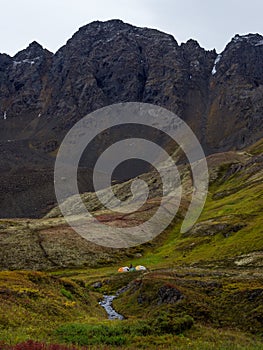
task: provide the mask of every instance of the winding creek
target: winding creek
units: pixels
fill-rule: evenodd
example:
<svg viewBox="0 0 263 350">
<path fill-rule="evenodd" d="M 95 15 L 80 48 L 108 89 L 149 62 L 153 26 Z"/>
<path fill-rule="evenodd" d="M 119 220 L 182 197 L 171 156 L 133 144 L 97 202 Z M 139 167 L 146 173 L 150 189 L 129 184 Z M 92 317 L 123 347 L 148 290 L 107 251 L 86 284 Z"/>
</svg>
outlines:
<svg viewBox="0 0 263 350">
<path fill-rule="evenodd" d="M 111 320 L 117 319 L 122 320 L 124 319 L 124 316 L 116 312 L 113 307 L 112 304 L 113 300 L 117 297 L 114 295 L 104 295 L 103 298 L 103 300 L 98 303 L 104 308 L 108 315 L 108 318 Z"/>
</svg>

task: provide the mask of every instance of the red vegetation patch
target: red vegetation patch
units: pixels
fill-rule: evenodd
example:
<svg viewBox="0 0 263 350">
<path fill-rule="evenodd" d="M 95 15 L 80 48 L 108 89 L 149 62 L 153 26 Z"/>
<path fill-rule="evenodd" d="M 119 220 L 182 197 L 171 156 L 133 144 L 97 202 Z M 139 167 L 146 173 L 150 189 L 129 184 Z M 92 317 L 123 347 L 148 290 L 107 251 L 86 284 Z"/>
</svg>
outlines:
<svg viewBox="0 0 263 350">
<path fill-rule="evenodd" d="M 28 341 L 17 344 L 12 346 L 3 344 L 0 343 L 0 349 L 3 350 L 80 350 L 75 347 L 70 347 L 62 345 L 56 344 L 48 344 L 37 342 L 33 342 L 35 341 L 28 340 Z"/>
</svg>

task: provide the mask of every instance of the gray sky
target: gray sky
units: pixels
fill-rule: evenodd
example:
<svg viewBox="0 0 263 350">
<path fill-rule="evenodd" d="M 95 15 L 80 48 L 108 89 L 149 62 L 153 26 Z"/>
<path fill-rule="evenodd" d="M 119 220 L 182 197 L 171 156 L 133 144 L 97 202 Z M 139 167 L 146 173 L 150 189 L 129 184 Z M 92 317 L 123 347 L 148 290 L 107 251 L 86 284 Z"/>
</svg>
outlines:
<svg viewBox="0 0 263 350">
<path fill-rule="evenodd" d="M 18 51 L 26 47 L 31 42 L 35 40 L 54 53 L 77 31 L 79 27 L 95 20 L 120 19 L 126 22 L 139 26 L 156 28 L 172 34 L 179 43 L 184 42 L 191 38 L 198 40 L 199 44 L 208 49 L 216 48 L 218 52 L 222 51 L 226 44 L 235 34 L 258 33 L 263 34 L 263 0 L 160 0 L 68 0 L 0 0 L 1 7 L 0 22 L 0 51 L 13 55 Z"/>
</svg>

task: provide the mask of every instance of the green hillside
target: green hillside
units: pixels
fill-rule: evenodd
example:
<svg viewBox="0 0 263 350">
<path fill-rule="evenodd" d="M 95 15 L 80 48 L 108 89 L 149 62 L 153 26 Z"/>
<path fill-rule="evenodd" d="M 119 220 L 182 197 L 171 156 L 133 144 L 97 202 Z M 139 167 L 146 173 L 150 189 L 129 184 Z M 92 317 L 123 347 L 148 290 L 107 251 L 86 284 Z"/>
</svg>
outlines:
<svg viewBox="0 0 263 350">
<path fill-rule="evenodd" d="M 263 321 L 263 286 L 262 282 L 263 252 L 262 216 L 263 208 L 263 140 L 241 154 L 233 152 L 209 157 L 208 161 L 211 175 L 209 193 L 204 210 L 196 225 L 188 233 L 180 234 L 180 220 L 178 219 L 158 238 L 140 247 L 116 253 L 116 258 L 102 260 L 91 267 L 54 268 L 47 272 L 25 271 L 0 271 L 0 337 L 6 345 L 2 345 L 3 350 L 10 345 L 32 340 L 47 343 L 73 345 L 78 347 L 87 346 L 91 349 L 223 349 L 262 349 Z M 104 294 L 114 294 L 122 289 L 113 303 L 115 309 L 126 318 L 122 321 L 110 321 L 98 302 Z M 118 266 L 131 263 L 144 265 L 148 268 L 147 272 L 132 272 L 121 274 L 117 272 Z M 61 225 L 57 218 L 48 218 L 40 224 L 52 227 L 54 231 Z M 37 221 L 32 221 L 30 225 L 36 230 Z M 100 282 L 100 287 L 96 288 L 95 282 Z M 19 225 L 23 225 L 23 221 L 19 220 Z M 13 239 L 11 233 L 7 239 Z"/>
</svg>

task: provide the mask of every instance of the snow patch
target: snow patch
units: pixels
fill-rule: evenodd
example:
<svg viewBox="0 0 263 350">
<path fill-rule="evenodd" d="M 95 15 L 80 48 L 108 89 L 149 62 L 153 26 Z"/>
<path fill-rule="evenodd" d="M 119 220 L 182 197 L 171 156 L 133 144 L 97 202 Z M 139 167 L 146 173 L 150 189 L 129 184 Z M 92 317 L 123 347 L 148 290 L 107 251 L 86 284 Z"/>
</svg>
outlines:
<svg viewBox="0 0 263 350">
<path fill-rule="evenodd" d="M 216 71 L 216 66 L 219 62 L 221 60 L 222 56 L 220 53 L 216 58 L 214 62 L 214 64 L 211 74 L 214 75 L 216 74 L 217 70 Z"/>
<path fill-rule="evenodd" d="M 259 46 L 263 45 L 263 40 L 260 40 L 259 42 L 255 44 L 255 46 Z"/>
<path fill-rule="evenodd" d="M 244 41 L 244 39 L 247 40 L 250 38 L 249 35 L 243 35 L 243 36 L 236 34 L 238 35 L 234 35 L 236 36 L 232 39 L 235 43 Z"/>
<path fill-rule="evenodd" d="M 201 63 L 197 60 L 193 61 L 190 63 L 190 66 L 195 68 L 199 68 L 200 64 Z"/>
<path fill-rule="evenodd" d="M 3 119 L 6 120 L 7 118 L 7 112 L 5 110 L 3 114 Z"/>
<path fill-rule="evenodd" d="M 115 34 L 106 40 L 105 42 L 108 43 L 114 40 L 116 40 L 116 37 L 120 35 L 118 34 L 119 33 Z"/>
<path fill-rule="evenodd" d="M 28 63 L 32 65 L 36 63 L 37 60 L 39 60 L 39 57 L 35 57 L 37 58 L 29 59 L 25 59 L 21 61 L 14 61 L 13 64 L 15 66 L 25 63 Z"/>
</svg>

